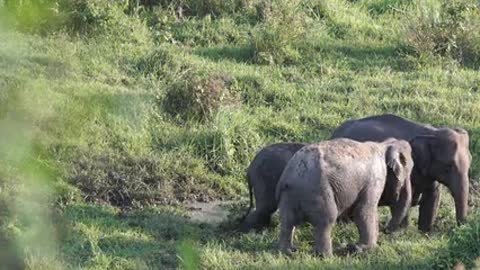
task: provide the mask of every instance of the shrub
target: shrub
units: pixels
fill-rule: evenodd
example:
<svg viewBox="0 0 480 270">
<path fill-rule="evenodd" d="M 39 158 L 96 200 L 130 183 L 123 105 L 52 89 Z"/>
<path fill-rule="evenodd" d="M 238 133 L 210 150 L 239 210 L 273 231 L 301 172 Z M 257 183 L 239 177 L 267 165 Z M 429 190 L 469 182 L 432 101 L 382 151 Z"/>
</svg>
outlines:
<svg viewBox="0 0 480 270">
<path fill-rule="evenodd" d="M 150 33 L 144 22 L 137 16 L 128 16 L 124 11 L 124 7 L 121 3 L 109 0 L 74 0 L 70 1 L 61 1 L 60 9 L 65 15 L 65 26 L 71 32 L 79 34 L 87 34 L 93 36 L 99 36 L 105 39 L 119 42 L 119 43 L 143 45 L 150 43 Z"/>
<path fill-rule="evenodd" d="M 418 54 L 432 54 L 452 57 L 462 63 L 476 64 L 480 58 L 480 36 L 478 33 L 478 26 L 480 25 L 479 10 L 474 1 L 465 0 L 465 1 L 460 0 L 450 1 L 444 0 L 439 5 L 434 2 L 424 2 L 418 4 L 414 14 L 406 17 L 408 19 L 406 33 L 406 39 L 409 46 Z"/>
<path fill-rule="evenodd" d="M 330 35 L 339 38 L 358 38 L 362 36 L 369 37 L 378 37 L 385 38 L 385 33 L 381 31 L 381 26 L 369 15 L 367 10 L 364 6 L 365 3 L 362 0 L 362 5 L 349 3 L 349 1 L 323 0 L 305 0 L 305 8 L 308 15 L 313 18 L 323 21 Z"/>
<path fill-rule="evenodd" d="M 275 0 L 270 1 L 264 1 L 260 13 L 263 20 L 252 33 L 251 44 L 255 51 L 254 60 L 259 63 L 279 64 L 295 62 L 300 59 L 300 54 L 295 47 L 295 43 L 302 39 L 306 32 L 306 23 L 307 17 L 302 8 L 300 0 L 287 1 Z"/>
<path fill-rule="evenodd" d="M 139 2 L 150 9 L 153 9 L 154 6 L 158 6 L 161 8 L 174 8 L 177 12 L 177 16 L 183 17 L 184 16 L 201 16 L 210 15 L 217 17 L 224 15 L 233 14 L 243 10 L 247 8 L 251 7 L 256 0 L 143 0 Z"/>
<path fill-rule="evenodd" d="M 188 67 L 186 64 L 182 63 L 181 58 L 178 57 L 181 52 L 177 50 L 170 50 L 168 46 L 160 46 L 146 54 L 140 59 L 137 62 L 135 66 L 135 71 L 140 73 L 146 76 L 153 76 L 160 80 L 167 81 L 172 80 L 177 78 L 178 74 L 188 69 Z"/>
<path fill-rule="evenodd" d="M 207 73 L 188 70 L 172 83 L 168 87 L 163 103 L 166 112 L 175 117 L 183 120 L 194 119 L 202 121 L 210 119 L 221 107 L 234 104 L 236 101 L 236 96 L 230 92 L 228 87 L 229 79 L 225 76 L 221 74 L 208 74 Z"/>
<path fill-rule="evenodd" d="M 467 224 L 457 227 L 451 232 L 449 236 L 446 250 L 442 251 L 443 253 L 438 258 L 435 265 L 435 268 L 442 269 L 452 269 L 454 265 L 461 264 L 465 265 L 468 269 L 474 267 L 478 258 L 480 257 L 480 216 L 477 212 L 469 221 Z"/>
<path fill-rule="evenodd" d="M 253 0 L 189 0 L 187 5 L 187 9 L 189 9 L 192 14 L 203 16 L 204 15 L 210 14 L 215 16 L 219 16 L 225 14 L 232 14 L 250 6 L 252 1 Z"/>
<path fill-rule="evenodd" d="M 477 30 L 480 29 L 480 20 L 478 17 L 470 24 L 468 32 L 458 37 L 457 45 L 459 49 L 458 55 L 459 55 L 461 63 L 468 66 L 473 67 L 478 69 L 480 66 L 480 32 Z M 480 17 L 480 14 L 476 15 Z"/>
<path fill-rule="evenodd" d="M 406 6 L 412 3 L 414 1 L 409 0 L 405 1 L 406 0 L 368 0 L 363 2 L 363 5 L 365 5 L 370 14 L 375 15 L 381 15 L 387 13 L 392 10 L 397 9 L 401 9 Z"/>
<path fill-rule="evenodd" d="M 5 7 L 6 14 L 0 14 L 2 17 L 7 16 L 11 18 L 15 27 L 21 31 L 39 33 L 46 33 L 58 29 L 62 22 L 62 17 L 57 8 L 56 8 L 58 4 L 56 0 L 26 0 L 22 1 L 0 1 L 0 11 Z"/>
<path fill-rule="evenodd" d="M 205 160 L 209 169 L 222 175 L 230 174 L 231 175 L 243 175 L 245 169 L 261 143 L 260 137 L 253 127 L 255 125 L 245 115 L 240 112 L 234 112 L 230 110 L 226 110 L 218 114 L 211 126 L 195 135 L 193 140 L 189 143 L 192 145 L 195 155 Z"/>
<path fill-rule="evenodd" d="M 226 45 L 243 44 L 248 41 L 247 37 L 248 29 L 246 25 L 237 24 L 232 18 L 225 17 L 214 20 L 210 15 L 200 18 L 192 18 L 185 21 L 181 24 L 171 28 L 172 39 L 191 46 L 202 46 L 207 47 L 221 44 Z M 159 34 L 161 31 L 157 31 Z"/>
</svg>

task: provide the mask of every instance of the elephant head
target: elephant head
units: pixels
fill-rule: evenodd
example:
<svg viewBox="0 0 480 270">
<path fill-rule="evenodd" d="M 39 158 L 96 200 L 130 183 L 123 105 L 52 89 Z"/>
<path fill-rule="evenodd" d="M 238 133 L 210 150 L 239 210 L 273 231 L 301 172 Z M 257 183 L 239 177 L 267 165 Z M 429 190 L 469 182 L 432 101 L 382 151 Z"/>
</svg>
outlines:
<svg viewBox="0 0 480 270">
<path fill-rule="evenodd" d="M 446 185 L 454 198 L 456 211 L 456 219 L 459 224 L 463 223 L 467 215 L 468 209 L 468 202 L 469 180 L 468 172 L 470 167 L 472 157 L 469 148 L 469 135 L 464 129 L 458 128 L 443 128 L 435 131 L 431 134 L 427 135 L 420 135 L 414 138 L 410 142 L 413 150 L 413 154 L 416 170 L 423 177 L 438 181 Z"/>
<path fill-rule="evenodd" d="M 387 148 L 385 156 L 387 165 L 387 182 L 382 197 L 384 200 L 389 201 L 392 207 L 392 217 L 386 229 L 387 232 L 394 231 L 399 228 L 401 223 L 408 215 L 408 210 L 411 205 L 412 195 L 410 178 L 414 164 L 412 156 L 412 152 L 410 144 L 406 141 L 400 140 L 386 140 Z"/>
<path fill-rule="evenodd" d="M 397 201 L 399 197 L 400 193 L 402 189 L 406 184 L 410 185 L 410 176 L 414 165 L 412 157 L 412 151 L 410 146 L 408 142 L 400 140 L 387 140 L 388 145 L 386 153 L 386 160 L 387 166 L 389 170 L 387 184 L 387 189 L 391 196 L 392 195 L 394 200 Z"/>
</svg>

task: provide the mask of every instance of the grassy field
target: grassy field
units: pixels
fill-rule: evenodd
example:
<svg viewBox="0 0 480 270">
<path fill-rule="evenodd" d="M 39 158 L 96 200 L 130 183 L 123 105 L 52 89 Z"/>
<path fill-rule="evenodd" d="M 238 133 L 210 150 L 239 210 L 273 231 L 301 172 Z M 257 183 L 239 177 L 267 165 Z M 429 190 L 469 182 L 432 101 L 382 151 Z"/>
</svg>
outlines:
<svg viewBox="0 0 480 270">
<path fill-rule="evenodd" d="M 480 202 L 480 90 L 480 10 L 477 1 L 323 0 L 190 0 L 152 1 L 153 6 L 142 6 L 143 1 L 41 0 L 37 1 L 0 1 L 0 190 L 0 269 L 362 269 L 451 269 L 458 261 L 472 268 L 480 254 L 480 217 L 475 208 Z M 437 126 L 459 126 L 468 130 L 473 161 L 470 173 L 472 211 L 467 225 L 455 227 L 453 200 L 445 189 L 434 233 L 425 236 L 416 229 L 416 207 L 408 230 L 389 235 L 381 234 L 379 247 L 367 254 L 320 259 L 311 255 L 312 231 L 309 225 L 301 226 L 295 239 L 300 249 L 292 259 L 281 255 L 275 249 L 278 225 L 261 232 L 240 235 L 232 232 L 247 206 L 245 170 L 257 150 L 270 143 L 287 141 L 316 142 L 329 137 L 330 132 L 345 120 L 388 112 Z M 196 223 L 189 219 L 188 202 L 205 201 L 232 200 L 229 219 L 218 225 Z M 334 228 L 334 248 L 358 239 L 354 225 L 339 225 Z M 389 218 L 386 209 L 381 209 L 382 225 Z"/>
</svg>

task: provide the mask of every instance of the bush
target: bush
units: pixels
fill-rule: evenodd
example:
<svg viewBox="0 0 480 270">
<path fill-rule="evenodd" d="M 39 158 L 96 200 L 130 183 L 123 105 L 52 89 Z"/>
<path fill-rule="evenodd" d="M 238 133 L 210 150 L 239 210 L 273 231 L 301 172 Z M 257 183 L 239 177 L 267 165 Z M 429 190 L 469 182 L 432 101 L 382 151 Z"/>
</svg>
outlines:
<svg viewBox="0 0 480 270">
<path fill-rule="evenodd" d="M 0 1 L 0 12 L 4 7 L 5 14 L 0 13 L 0 17 L 10 17 L 16 29 L 18 29 L 25 32 L 40 33 L 44 34 L 51 31 L 59 29 L 62 23 L 62 17 L 57 8 L 58 1 L 54 0 L 35 0 L 13 1 Z"/>
<path fill-rule="evenodd" d="M 375 16 L 382 15 L 389 12 L 390 11 L 396 9 L 401 9 L 406 6 L 411 4 L 413 1 L 409 0 L 405 1 L 406 0 L 367 0 L 363 2 L 370 14 L 374 15 Z"/>
<path fill-rule="evenodd" d="M 298 40 L 302 40 L 306 32 L 306 23 L 307 17 L 302 8 L 300 0 L 287 1 L 275 0 L 270 1 L 264 1 L 260 13 L 264 22 L 259 24 L 253 32 L 251 40 L 251 44 L 255 51 L 254 60 L 259 63 L 276 64 L 291 63 L 299 60 L 300 54 L 297 50 L 295 44 Z"/>
<path fill-rule="evenodd" d="M 446 249 L 442 251 L 435 264 L 435 268 L 440 269 L 453 269 L 454 264 L 455 265 L 463 264 L 468 269 L 478 265 L 480 254 L 480 214 L 476 212 L 470 219 L 468 223 L 458 227 L 455 227 L 449 236 Z"/>
<path fill-rule="evenodd" d="M 453 58 L 461 63 L 472 64 L 472 65 L 479 64 L 480 56 L 480 34 L 478 34 L 478 27 L 480 26 L 479 9 L 474 1 L 466 0 L 460 0 L 450 1 L 445 0 L 439 4 L 435 2 L 424 2 L 418 4 L 413 16 L 407 16 L 407 21 L 406 39 L 409 46 L 418 54 L 431 54 L 435 55 L 448 56 Z"/>
<path fill-rule="evenodd" d="M 140 73 L 147 77 L 152 76 L 160 80 L 167 82 L 171 80 L 177 79 L 180 73 L 190 68 L 184 63 L 182 63 L 181 59 L 178 55 L 182 53 L 178 50 L 170 50 L 168 46 L 160 46 L 146 54 L 142 58 L 138 60 L 135 67 L 135 71 Z"/>
<path fill-rule="evenodd" d="M 202 18 L 193 18 L 185 21 L 181 24 L 171 28 L 171 31 L 173 40 L 177 41 L 190 46 L 202 46 L 207 47 L 220 44 L 225 45 L 245 44 L 248 40 L 247 38 L 248 30 L 246 25 L 237 24 L 232 18 L 225 17 L 214 20 L 209 15 Z M 159 34 L 163 31 L 157 31 Z"/>
<path fill-rule="evenodd" d="M 188 11 L 192 14 L 199 16 L 203 16 L 209 14 L 216 16 L 227 14 L 233 14 L 251 6 L 252 0 L 189 0 L 186 6 Z"/>
<path fill-rule="evenodd" d="M 261 143 L 260 135 L 256 132 L 252 122 L 243 114 L 239 112 L 234 112 L 226 110 L 219 114 L 214 120 L 213 126 L 206 129 L 195 135 L 193 140 L 189 143 L 192 145 L 195 155 L 205 160 L 209 169 L 222 175 L 244 175 L 244 170 L 248 165 Z"/>
<path fill-rule="evenodd" d="M 384 38 L 386 33 L 381 30 L 381 26 L 369 15 L 367 10 L 364 5 L 368 4 L 362 1 L 362 5 L 349 3 L 351 1 L 323 0 L 305 0 L 305 8 L 307 13 L 310 17 L 323 21 L 330 35 L 341 39 L 348 38 L 358 38 L 363 36 L 368 38 L 372 37 L 377 38 L 377 37 Z"/>
<path fill-rule="evenodd" d="M 141 4 L 151 9 L 155 6 L 165 9 L 166 8 L 174 8 L 177 12 L 177 16 L 181 17 L 186 16 L 200 16 L 211 15 L 215 17 L 232 14 L 242 11 L 247 8 L 252 7 L 254 0 L 141 0 Z"/>
<path fill-rule="evenodd" d="M 234 93 L 229 92 L 229 79 L 225 76 L 221 74 L 208 74 L 207 73 L 188 70 L 172 83 L 168 87 L 163 103 L 166 112 L 175 117 L 184 120 L 193 119 L 203 121 L 210 119 L 222 107 L 229 105 L 235 104 L 237 99 Z"/>
<path fill-rule="evenodd" d="M 121 43 L 143 45 L 150 43 L 151 39 L 149 30 L 144 22 L 137 16 L 129 16 L 124 12 L 125 8 L 121 3 L 109 0 L 74 0 L 70 1 L 63 1 L 59 8 L 65 15 L 65 26 L 70 32 L 82 35 L 87 34 L 93 36 L 98 36 L 108 40 L 117 41 Z"/>
</svg>

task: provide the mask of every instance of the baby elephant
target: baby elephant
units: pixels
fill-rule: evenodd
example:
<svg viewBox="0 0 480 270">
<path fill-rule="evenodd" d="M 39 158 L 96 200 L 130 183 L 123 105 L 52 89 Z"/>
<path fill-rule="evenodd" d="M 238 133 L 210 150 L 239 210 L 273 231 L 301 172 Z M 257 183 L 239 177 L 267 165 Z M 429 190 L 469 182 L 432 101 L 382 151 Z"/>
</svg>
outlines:
<svg viewBox="0 0 480 270">
<path fill-rule="evenodd" d="M 250 164 L 247 170 L 247 179 L 250 198 L 250 206 L 239 227 L 239 232 L 247 232 L 252 229 L 262 229 L 270 224 L 272 215 L 277 209 L 277 202 L 275 198 L 275 189 L 282 173 L 286 165 L 293 155 L 305 145 L 301 143 L 275 143 L 265 147 L 258 152 Z M 255 210 L 251 212 L 253 208 L 253 196 L 254 194 L 256 205 Z"/>
<path fill-rule="evenodd" d="M 391 139 L 381 143 L 371 142 L 358 142 L 348 139 L 334 139 L 316 144 L 308 145 L 299 150 L 288 163 L 282 174 L 276 189 L 276 197 L 279 202 L 281 229 L 279 240 L 279 247 L 282 252 L 289 254 L 293 251 L 292 243 L 295 226 L 308 221 L 314 226 L 315 244 L 314 250 L 317 255 L 326 256 L 332 256 L 331 229 L 337 218 L 344 216 L 352 217 L 358 229 L 361 238 L 357 245 L 349 245 L 353 251 L 364 251 L 376 246 L 379 229 L 377 207 L 386 183 L 388 170 L 392 171 L 397 184 L 396 190 L 401 190 L 404 184 L 408 184 L 413 164 L 410 145 L 406 141 Z M 403 210 L 398 212 L 405 216 L 410 205 L 405 204 Z M 403 216 L 398 219 L 402 220 Z"/>
</svg>

